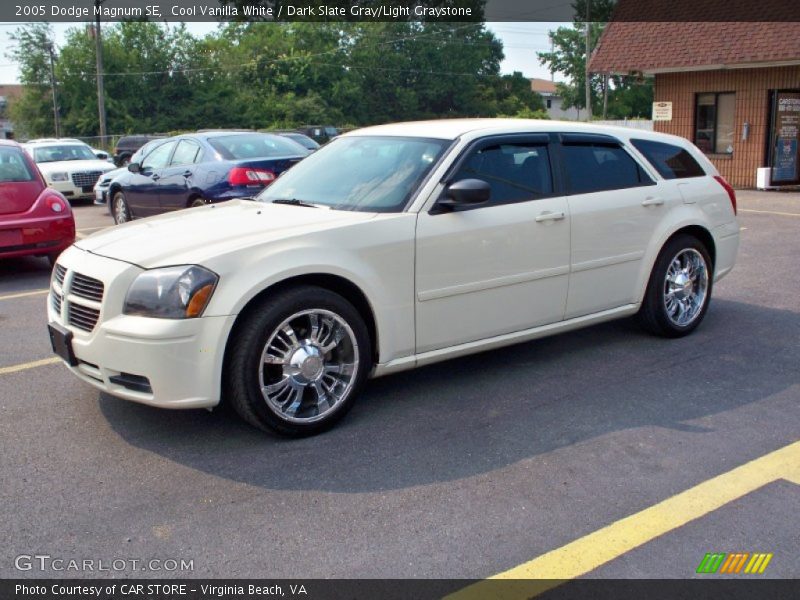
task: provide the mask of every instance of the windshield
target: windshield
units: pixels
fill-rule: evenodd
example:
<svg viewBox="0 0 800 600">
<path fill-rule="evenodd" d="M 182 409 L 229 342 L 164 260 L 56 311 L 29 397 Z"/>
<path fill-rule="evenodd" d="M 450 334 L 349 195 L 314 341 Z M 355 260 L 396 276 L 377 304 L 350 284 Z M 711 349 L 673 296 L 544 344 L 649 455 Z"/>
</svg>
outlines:
<svg viewBox="0 0 800 600">
<path fill-rule="evenodd" d="M 89 146 L 75 144 L 70 145 L 58 145 L 38 147 L 34 148 L 34 161 L 38 163 L 44 163 L 62 161 L 87 160 L 98 160 Z"/>
<path fill-rule="evenodd" d="M 285 173 L 258 196 L 258 200 L 266 202 L 277 200 L 296 200 L 307 203 L 327 206 L 334 209 L 373 212 L 399 212 L 403 210 L 409 198 L 451 142 L 435 139 L 367 136 L 361 137 L 337 138 L 309 156 Z"/>
<path fill-rule="evenodd" d="M 308 150 L 292 140 L 275 135 L 263 134 L 246 134 L 238 135 L 212 137 L 208 138 L 209 144 L 226 160 L 250 159 L 291 156 L 304 156 L 308 154 Z"/>
</svg>

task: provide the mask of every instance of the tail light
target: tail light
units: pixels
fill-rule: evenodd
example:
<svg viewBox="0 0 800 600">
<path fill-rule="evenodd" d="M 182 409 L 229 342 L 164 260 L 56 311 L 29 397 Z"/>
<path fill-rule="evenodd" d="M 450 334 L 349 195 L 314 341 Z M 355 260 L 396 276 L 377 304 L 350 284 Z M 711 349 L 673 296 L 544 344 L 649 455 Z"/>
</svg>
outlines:
<svg viewBox="0 0 800 600">
<path fill-rule="evenodd" d="M 734 189 L 730 185 L 721 175 L 717 175 L 713 178 L 724 188 L 728 195 L 732 206 L 733 211 L 736 216 L 737 213 L 737 203 Z"/>
<path fill-rule="evenodd" d="M 232 185 L 240 185 L 251 186 L 255 185 L 264 186 L 268 185 L 277 178 L 272 171 L 248 167 L 235 167 L 228 173 L 228 182 Z"/>
<path fill-rule="evenodd" d="M 69 213 L 69 205 L 60 198 L 56 196 L 48 196 L 46 199 L 46 203 L 52 212 L 57 213 Z"/>
</svg>

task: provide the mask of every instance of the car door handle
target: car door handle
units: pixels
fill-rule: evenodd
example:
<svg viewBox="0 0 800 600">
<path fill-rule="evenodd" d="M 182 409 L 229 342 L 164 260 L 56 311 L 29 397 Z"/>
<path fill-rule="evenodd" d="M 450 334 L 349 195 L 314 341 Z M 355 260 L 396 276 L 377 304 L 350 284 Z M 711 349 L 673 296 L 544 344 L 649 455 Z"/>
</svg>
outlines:
<svg viewBox="0 0 800 600">
<path fill-rule="evenodd" d="M 152 178 L 153 181 L 156 181 L 160 179 L 160 176 L 157 174 L 153 174 L 151 178 Z"/>
<path fill-rule="evenodd" d="M 565 212 L 543 212 L 538 215 L 535 219 L 536 222 L 556 221 L 565 219 Z"/>
<path fill-rule="evenodd" d="M 648 197 L 641 202 L 642 206 L 659 206 L 664 204 L 664 199 L 657 197 Z"/>
</svg>

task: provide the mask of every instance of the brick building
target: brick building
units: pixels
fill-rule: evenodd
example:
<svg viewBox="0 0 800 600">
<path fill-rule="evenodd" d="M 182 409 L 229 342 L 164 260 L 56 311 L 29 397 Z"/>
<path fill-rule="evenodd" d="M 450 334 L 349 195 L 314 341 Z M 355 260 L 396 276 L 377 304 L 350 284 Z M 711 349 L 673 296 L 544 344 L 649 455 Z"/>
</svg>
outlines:
<svg viewBox="0 0 800 600">
<path fill-rule="evenodd" d="M 706 153 L 724 177 L 736 187 L 755 187 L 758 167 L 769 167 L 772 185 L 800 185 L 800 22 L 634 22 L 612 21 L 607 26 L 590 60 L 590 71 L 599 73 L 651 75 L 655 77 L 654 100 L 666 109 L 664 116 L 670 120 L 655 121 L 655 130 L 679 135 L 690 140 Z"/>
</svg>

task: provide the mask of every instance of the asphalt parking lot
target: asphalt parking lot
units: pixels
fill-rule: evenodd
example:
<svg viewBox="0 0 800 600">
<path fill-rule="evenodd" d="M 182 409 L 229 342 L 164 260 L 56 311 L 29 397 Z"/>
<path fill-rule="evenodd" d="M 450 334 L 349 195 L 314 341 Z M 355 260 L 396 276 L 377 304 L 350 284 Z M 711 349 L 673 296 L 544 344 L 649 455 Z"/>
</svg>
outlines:
<svg viewBox="0 0 800 600">
<path fill-rule="evenodd" d="M 0 432 L 0 577 L 84 577 L 455 578 L 480 579 L 503 573 L 513 577 L 682 578 L 699 577 L 800 578 L 800 290 L 800 193 L 739 192 L 741 243 L 736 269 L 715 287 L 710 311 L 697 333 L 677 341 L 643 334 L 630 319 L 448 362 L 372 381 L 347 419 L 323 436 L 293 441 L 272 437 L 250 428 L 225 411 L 168 412 L 107 397 L 73 377 L 51 355 L 45 324 L 45 300 L 50 271 L 44 258 L 0 261 Z M 75 560 L 191 560 L 193 570 L 82 572 L 15 568 L 17 556 L 39 554 Z M 772 553 L 764 574 L 696 574 L 705 553 Z M 80 236 L 112 224 L 104 208 L 84 204 L 75 208 Z"/>
</svg>

